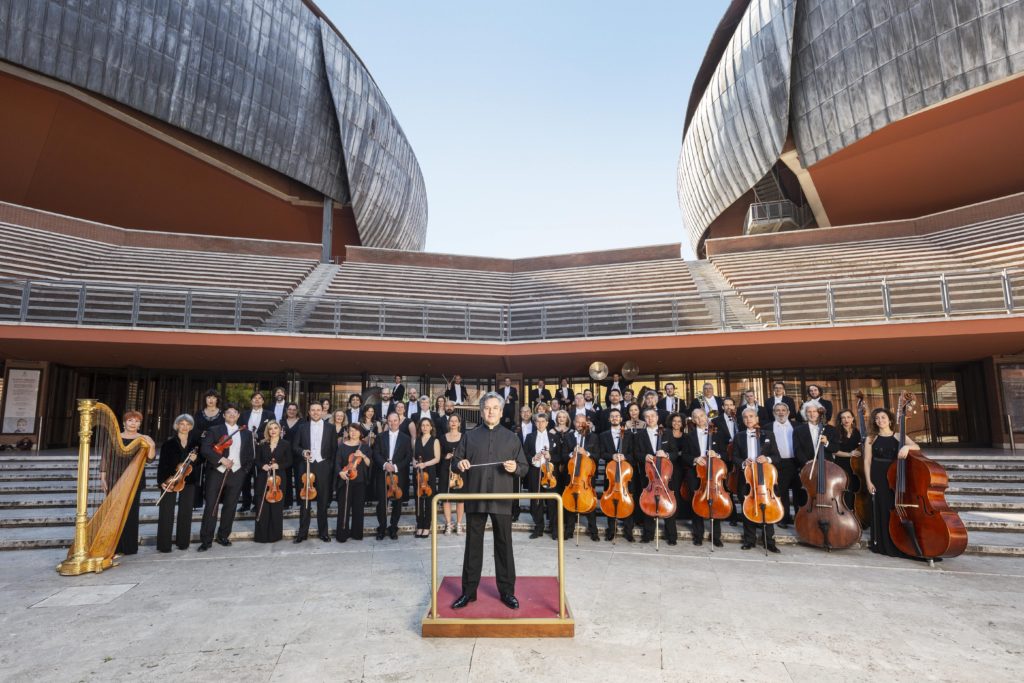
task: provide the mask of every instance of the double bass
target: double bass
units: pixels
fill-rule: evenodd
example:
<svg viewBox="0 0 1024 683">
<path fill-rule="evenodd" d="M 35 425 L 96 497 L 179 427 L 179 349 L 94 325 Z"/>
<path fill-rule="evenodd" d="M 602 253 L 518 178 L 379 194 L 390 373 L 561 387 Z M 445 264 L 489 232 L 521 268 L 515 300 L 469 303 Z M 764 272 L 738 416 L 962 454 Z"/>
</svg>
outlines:
<svg viewBox="0 0 1024 683">
<path fill-rule="evenodd" d="M 597 507 L 597 498 L 592 484 L 592 480 L 596 470 L 595 462 L 580 444 L 576 444 L 571 458 L 568 464 L 570 480 L 562 495 L 564 509 L 577 513 L 576 529 L 579 529 L 579 515 L 591 513 Z M 581 434 L 584 440 L 589 432 L 589 426 L 584 426 Z"/>
<path fill-rule="evenodd" d="M 705 464 L 696 466 L 696 473 L 700 481 L 698 488 L 693 497 L 692 508 L 694 514 L 712 522 L 710 530 L 713 538 L 713 520 L 720 520 L 729 518 L 733 512 L 733 503 L 731 495 L 724 485 L 727 474 L 727 466 L 724 460 L 712 450 L 712 441 L 717 428 L 714 422 L 709 422 L 707 430 L 707 447 L 706 452 L 702 454 L 705 459 Z"/>
<path fill-rule="evenodd" d="M 887 474 L 888 482 L 894 494 L 894 507 L 889 516 L 889 533 L 893 543 L 899 550 L 910 556 L 927 560 L 932 564 L 936 558 L 953 558 L 963 553 L 967 545 L 967 530 L 957 513 L 949 509 L 943 492 L 948 486 L 948 475 L 942 466 L 923 455 L 920 450 L 911 450 L 906 458 L 899 458 L 891 465 Z M 900 398 L 897 411 L 899 430 L 899 449 L 903 449 L 906 439 L 906 415 L 917 400 L 911 392 L 904 392 Z"/>
<path fill-rule="evenodd" d="M 844 496 L 847 485 L 846 474 L 840 466 L 826 459 L 824 451 L 821 447 L 821 438 L 824 434 L 825 424 L 819 423 L 822 430 L 814 447 L 814 457 L 801 469 L 800 479 L 807 496 L 807 503 L 797 511 L 795 523 L 797 537 L 803 543 L 828 550 L 848 548 L 859 542 L 862 531 L 859 521 L 847 505 Z"/>
<path fill-rule="evenodd" d="M 870 544 L 873 548 L 875 544 L 875 533 L 872 521 L 872 498 L 866 483 L 870 476 L 864 469 L 864 446 L 867 436 L 866 419 L 867 407 L 863 391 L 858 391 L 856 395 L 857 401 L 856 412 L 861 439 L 859 448 L 861 455 L 850 457 L 850 466 L 854 476 L 853 481 L 849 482 L 849 488 L 854 494 L 854 511 L 862 526 L 870 528 Z"/>
<path fill-rule="evenodd" d="M 649 482 L 640 495 L 640 506 L 643 513 L 654 520 L 656 547 L 658 549 L 658 538 L 659 526 L 656 519 L 666 519 L 675 515 L 677 507 L 674 493 L 669 485 L 672 475 L 673 467 L 669 457 L 657 457 L 657 453 L 662 450 L 662 430 L 659 428 L 654 450 L 655 454 L 653 462 L 649 461 L 645 462 L 645 473 Z"/>
</svg>

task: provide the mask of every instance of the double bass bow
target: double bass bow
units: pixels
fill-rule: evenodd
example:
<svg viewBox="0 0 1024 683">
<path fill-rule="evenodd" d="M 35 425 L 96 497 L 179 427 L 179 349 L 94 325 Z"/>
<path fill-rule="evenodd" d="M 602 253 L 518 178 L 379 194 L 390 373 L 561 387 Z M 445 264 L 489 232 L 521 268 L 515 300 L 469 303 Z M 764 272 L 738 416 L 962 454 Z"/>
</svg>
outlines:
<svg viewBox="0 0 1024 683">
<path fill-rule="evenodd" d="M 664 456 L 658 457 L 658 453 L 663 452 L 662 445 L 662 437 L 663 431 L 659 426 L 655 443 L 653 461 L 645 461 L 645 473 L 649 482 L 640 495 L 640 506 L 643 513 L 654 520 L 655 532 L 655 548 L 659 551 L 659 528 L 658 519 L 666 519 L 675 515 L 677 507 L 674 493 L 669 484 L 672 476 L 673 468 L 670 458 Z"/>
<path fill-rule="evenodd" d="M 814 457 L 802 468 L 799 476 L 807 495 L 807 504 L 797 511 L 795 523 L 797 537 L 803 543 L 828 550 L 848 548 L 859 542 L 862 531 L 859 521 L 847 505 L 843 494 L 847 486 L 846 474 L 841 467 L 826 458 L 821 442 L 825 435 L 825 424 L 819 421 L 820 430 L 819 437 L 814 445 Z"/>
<path fill-rule="evenodd" d="M 579 442 L 574 447 L 573 454 L 568 464 L 570 480 L 562 495 L 564 508 L 577 514 L 575 534 L 578 545 L 579 518 L 581 514 L 588 514 L 597 507 L 597 498 L 593 488 L 592 479 L 596 471 L 596 464 L 590 455 Z M 579 431 L 584 440 L 589 433 L 589 424 L 585 424 Z"/>
<path fill-rule="evenodd" d="M 692 502 L 693 513 L 709 521 L 711 540 L 714 541 L 714 520 L 726 519 L 732 515 L 733 505 L 731 495 L 725 486 L 727 471 L 726 463 L 712 448 L 712 442 L 718 426 L 713 422 L 709 422 L 707 429 L 707 446 L 703 455 L 706 464 L 696 466 L 695 470 L 700 481 Z M 710 545 L 713 553 L 714 542 Z"/>
<path fill-rule="evenodd" d="M 957 513 L 949 508 L 943 492 L 948 486 L 948 475 L 943 467 L 927 457 L 919 450 L 911 450 L 905 458 L 899 458 L 888 467 L 887 478 L 894 495 L 894 507 L 889 516 L 889 531 L 893 544 L 906 555 L 926 560 L 933 565 L 936 558 L 953 558 L 963 553 L 967 545 L 967 530 Z M 906 416 L 916 401 L 912 393 L 904 391 L 899 400 L 897 412 L 900 451 L 906 444 Z"/>
<path fill-rule="evenodd" d="M 767 524 L 776 524 L 784 518 L 784 510 L 781 500 L 774 491 L 778 480 L 777 468 L 769 462 L 761 462 L 757 459 L 761 456 L 761 431 L 759 425 L 755 425 L 757 437 L 756 441 L 758 450 L 753 459 L 748 459 L 744 465 L 744 474 L 749 490 L 743 501 L 743 512 L 745 517 L 752 522 L 761 524 L 764 538 L 766 556 L 768 552 L 768 543 L 767 536 L 764 532 Z"/>
</svg>

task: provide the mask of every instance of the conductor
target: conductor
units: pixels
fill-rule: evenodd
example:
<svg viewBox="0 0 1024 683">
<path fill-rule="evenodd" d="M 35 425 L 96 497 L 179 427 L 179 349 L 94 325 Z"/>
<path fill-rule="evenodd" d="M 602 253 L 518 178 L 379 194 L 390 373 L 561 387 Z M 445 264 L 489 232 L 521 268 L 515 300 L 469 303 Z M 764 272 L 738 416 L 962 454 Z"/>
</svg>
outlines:
<svg viewBox="0 0 1024 683">
<path fill-rule="evenodd" d="M 463 473 L 465 493 L 513 493 L 513 482 L 526 474 L 528 467 L 519 438 L 511 431 L 499 425 L 505 401 L 498 394 L 490 391 L 480 399 L 481 425 L 465 434 L 454 457 L 455 465 Z M 507 501 L 466 501 L 467 534 L 462 581 L 462 594 L 452 605 L 452 609 L 459 609 L 476 600 L 482 567 L 484 531 L 488 516 L 491 518 L 494 543 L 496 581 L 501 601 L 510 609 L 518 609 L 519 604 L 514 594 L 515 572 L 511 533 L 511 508 Z"/>
</svg>

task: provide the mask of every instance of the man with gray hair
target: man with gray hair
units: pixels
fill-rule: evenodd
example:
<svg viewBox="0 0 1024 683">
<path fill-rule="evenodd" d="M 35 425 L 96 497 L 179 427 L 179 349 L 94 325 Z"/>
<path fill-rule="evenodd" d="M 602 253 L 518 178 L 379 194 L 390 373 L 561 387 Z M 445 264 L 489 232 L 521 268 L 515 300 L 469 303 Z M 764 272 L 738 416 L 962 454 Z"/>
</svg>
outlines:
<svg viewBox="0 0 1024 683">
<path fill-rule="evenodd" d="M 499 394 L 490 391 L 480 399 L 481 424 L 463 436 L 456 451 L 453 463 L 463 475 L 464 485 L 463 491 L 467 493 L 512 493 L 514 482 L 526 474 L 528 467 L 520 440 L 514 433 L 500 426 L 504 402 Z M 510 609 L 518 609 L 519 604 L 514 594 L 515 572 L 511 533 L 511 509 L 507 500 L 466 501 L 467 534 L 462 581 L 462 595 L 451 605 L 455 609 L 459 609 L 476 600 L 482 567 L 484 531 L 489 516 L 491 521 L 494 544 L 496 579 L 501 601 Z"/>
</svg>

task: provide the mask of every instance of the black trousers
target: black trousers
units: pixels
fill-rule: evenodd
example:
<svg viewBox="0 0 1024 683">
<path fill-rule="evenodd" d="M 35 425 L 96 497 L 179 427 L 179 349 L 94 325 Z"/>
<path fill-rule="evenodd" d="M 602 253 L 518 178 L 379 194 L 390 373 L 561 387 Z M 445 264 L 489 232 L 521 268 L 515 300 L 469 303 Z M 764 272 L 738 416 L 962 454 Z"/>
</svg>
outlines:
<svg viewBox="0 0 1024 683">
<path fill-rule="evenodd" d="M 565 538 L 571 538 L 575 532 L 578 517 L 581 523 L 585 518 L 587 526 L 587 532 L 597 532 L 598 528 L 597 521 L 597 505 L 590 513 L 579 514 L 578 516 L 576 512 L 571 512 L 568 508 L 564 508 L 563 515 L 565 534 Z"/>
<path fill-rule="evenodd" d="M 378 533 L 389 531 L 396 531 L 401 514 L 402 501 L 387 498 L 383 471 L 376 473 L 376 491 L 377 497 L 376 514 L 378 522 Z M 388 507 L 390 507 L 390 525 L 388 522 Z M 408 487 L 400 487 L 404 492 Z M 401 476 L 399 480 L 401 484 Z"/>
<path fill-rule="evenodd" d="M 692 529 L 694 538 L 699 538 L 703 539 L 706 528 L 706 520 L 694 514 L 692 521 Z M 711 520 L 712 536 L 712 541 L 720 540 L 721 536 L 721 520 Z"/>
<path fill-rule="evenodd" d="M 744 516 L 743 523 L 743 527 L 742 542 L 745 544 L 756 545 L 757 530 L 761 528 L 762 525 L 751 521 Z M 774 524 L 764 524 L 765 542 L 772 547 L 775 543 L 774 536 Z"/>
<path fill-rule="evenodd" d="M 281 470 L 281 474 L 283 482 L 283 498 L 282 503 L 285 508 L 291 507 L 295 500 L 295 492 L 297 489 L 295 482 L 297 478 L 297 474 L 293 467 L 289 466 Z"/>
<path fill-rule="evenodd" d="M 791 513 L 791 506 L 798 508 L 802 487 L 799 477 L 799 470 L 795 459 L 782 459 L 777 466 L 778 476 L 777 490 L 784 508 L 783 524 L 792 524 L 795 512 Z"/>
<path fill-rule="evenodd" d="M 433 494 L 429 496 L 411 497 L 415 504 L 416 516 L 416 528 L 419 530 L 429 530 L 431 521 L 431 512 L 433 505 Z"/>
<path fill-rule="evenodd" d="M 346 503 L 346 483 L 341 481 L 336 492 L 338 503 L 338 509 L 336 531 L 336 537 L 343 540 L 351 539 L 362 540 L 364 531 L 364 513 L 366 490 L 366 483 L 362 481 L 347 483 L 347 499 Z"/>
<path fill-rule="evenodd" d="M 532 499 L 530 503 L 530 511 L 534 525 L 534 531 L 538 533 L 544 533 L 545 527 L 545 513 L 547 521 L 547 525 L 551 527 L 553 535 L 557 533 L 557 524 L 555 520 L 557 512 L 557 503 L 553 500 L 544 500 Z M 557 489 L 545 489 L 540 486 L 540 475 L 539 468 L 531 466 L 526 478 L 526 490 L 530 492 L 555 492 Z"/>
<path fill-rule="evenodd" d="M 328 512 L 331 501 L 331 493 L 333 481 L 332 473 L 333 465 L 329 460 L 323 460 L 319 462 L 310 463 L 310 473 L 316 477 L 312 487 L 316 490 L 316 501 L 304 501 L 299 497 L 300 519 L 298 537 L 305 539 L 308 535 L 311 519 L 312 509 L 315 503 L 317 518 L 317 527 L 318 535 L 329 535 Z M 307 473 L 304 461 L 297 469 L 302 474 Z"/>
<path fill-rule="evenodd" d="M 217 537 L 223 540 L 228 540 L 231 532 L 239 497 L 244 479 L 243 472 L 232 472 L 227 474 L 227 478 L 221 492 L 221 484 L 226 474 L 220 472 L 215 468 L 210 468 L 207 473 L 206 481 L 205 504 L 200 536 L 201 543 L 208 545 L 212 543 L 217 522 L 217 500 L 220 493 L 219 528 L 216 528 Z"/>
<path fill-rule="evenodd" d="M 467 532 L 462 581 L 462 591 L 464 595 L 476 597 L 482 569 L 485 526 L 489 516 L 491 520 L 494 547 L 496 582 L 500 594 L 514 594 L 516 576 L 512 545 L 511 524 L 511 516 L 506 514 L 482 513 L 466 512 Z"/>
<path fill-rule="evenodd" d="M 139 512 L 142 488 L 142 484 L 140 483 L 130 508 L 118 542 L 116 553 L 122 555 L 128 555 L 137 554 L 139 545 Z"/>
<path fill-rule="evenodd" d="M 241 505 L 242 508 L 249 508 L 253 505 L 254 497 L 255 467 L 246 472 L 240 491 Z"/>
<path fill-rule="evenodd" d="M 196 489 L 195 484 L 186 484 L 179 494 L 171 492 L 165 494 L 159 503 L 159 511 L 157 535 L 157 549 L 161 552 L 169 552 L 172 548 L 172 529 L 174 533 L 174 542 L 180 550 L 187 550 L 191 540 L 191 527 Z M 175 523 L 175 507 L 177 503 L 176 526 Z"/>
</svg>

